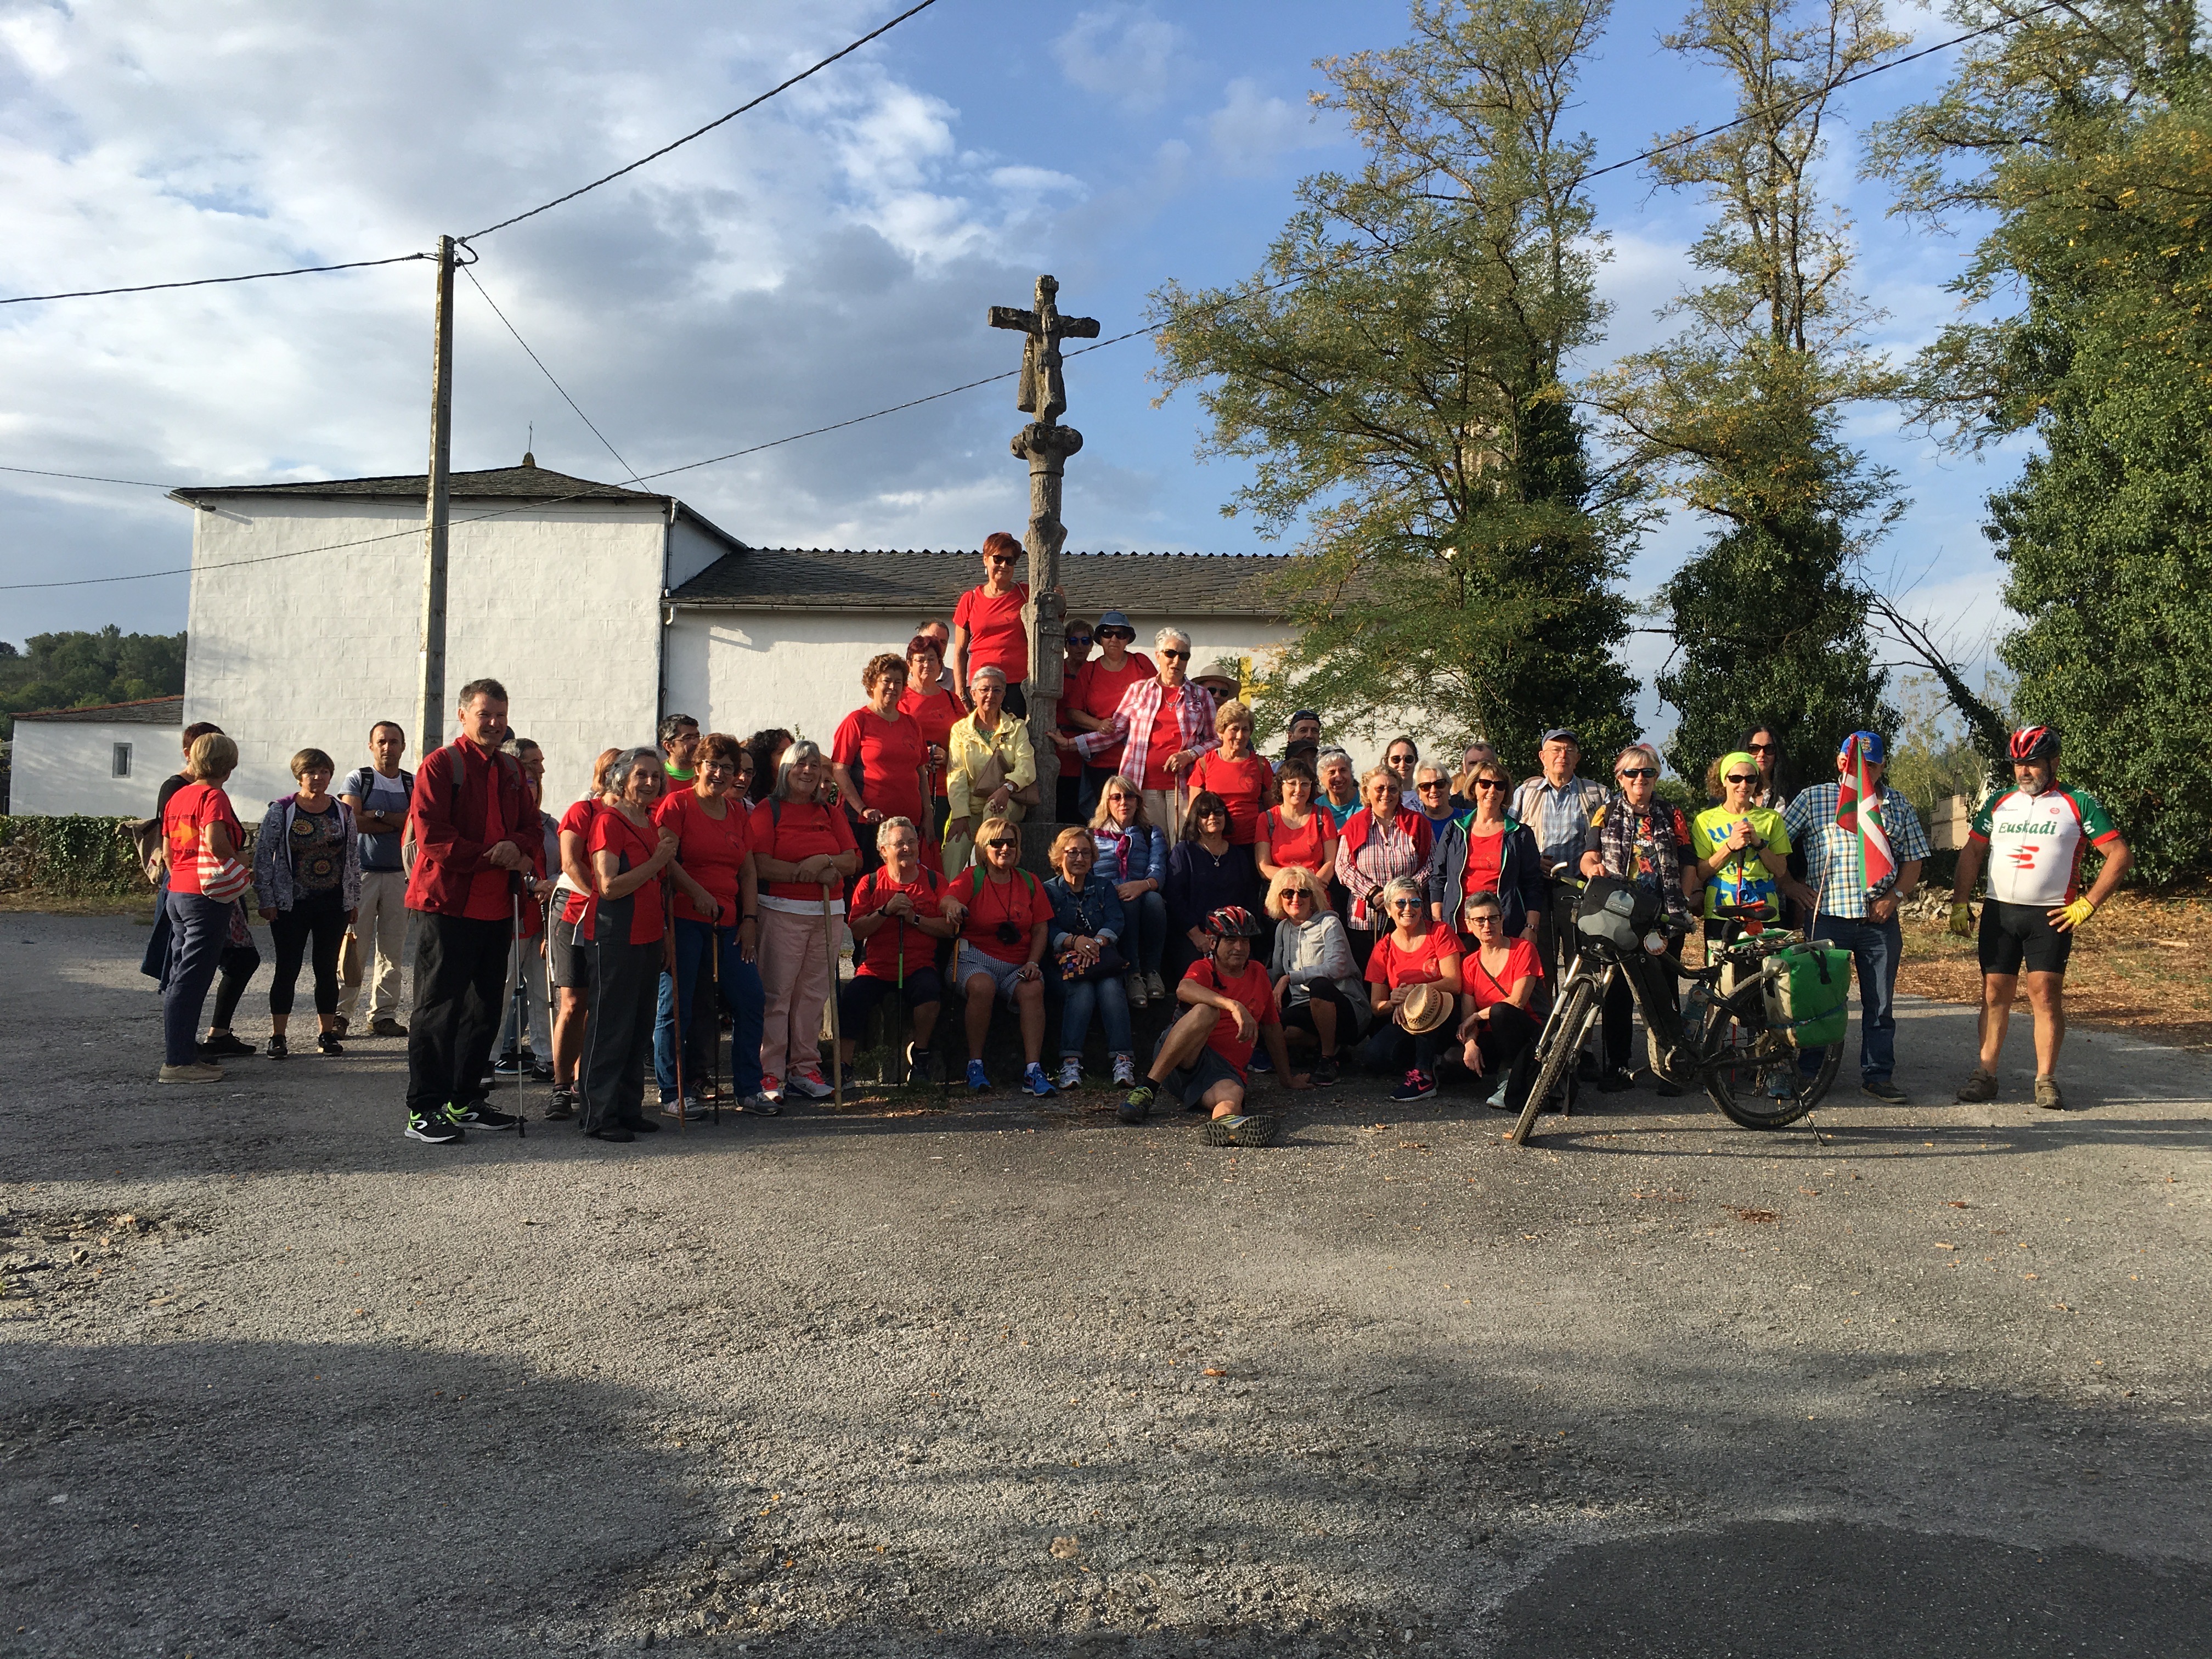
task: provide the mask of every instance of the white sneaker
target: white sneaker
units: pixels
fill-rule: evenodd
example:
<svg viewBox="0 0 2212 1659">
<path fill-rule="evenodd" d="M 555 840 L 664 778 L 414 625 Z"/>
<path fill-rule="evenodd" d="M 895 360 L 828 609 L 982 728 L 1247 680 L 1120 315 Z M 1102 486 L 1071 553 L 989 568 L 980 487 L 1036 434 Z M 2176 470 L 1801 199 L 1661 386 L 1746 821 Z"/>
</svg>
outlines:
<svg viewBox="0 0 2212 1659">
<path fill-rule="evenodd" d="M 835 1091 L 817 1070 L 794 1072 L 787 1081 L 789 1091 L 816 1100 L 832 1098 Z"/>
<path fill-rule="evenodd" d="M 1079 1059 L 1069 1058 L 1063 1060 L 1056 1079 L 1056 1086 L 1063 1091 L 1075 1089 L 1080 1085 L 1082 1079 L 1081 1063 Z"/>
<path fill-rule="evenodd" d="M 1133 1086 L 1136 1078 L 1133 1056 L 1127 1054 L 1115 1054 L 1112 1060 L 1112 1082 L 1116 1086 Z"/>
</svg>

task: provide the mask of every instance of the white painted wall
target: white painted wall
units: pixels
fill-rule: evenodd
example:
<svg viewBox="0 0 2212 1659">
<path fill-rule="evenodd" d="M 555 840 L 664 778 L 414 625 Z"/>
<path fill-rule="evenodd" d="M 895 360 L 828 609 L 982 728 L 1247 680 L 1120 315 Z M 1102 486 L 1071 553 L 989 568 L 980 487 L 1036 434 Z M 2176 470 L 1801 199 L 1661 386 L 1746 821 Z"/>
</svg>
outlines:
<svg viewBox="0 0 2212 1659">
<path fill-rule="evenodd" d="M 182 727 L 137 723 L 25 720 L 19 717 L 15 724 L 11 753 L 10 812 L 16 815 L 64 816 L 76 814 L 143 817 L 151 816 L 161 782 L 179 769 Z M 113 746 L 120 742 L 132 744 L 131 776 L 112 777 Z"/>
<path fill-rule="evenodd" d="M 185 722 L 214 721 L 240 743 L 240 767 L 229 788 L 242 814 L 293 788 L 288 761 L 301 747 L 324 748 L 344 772 L 367 762 L 367 732 L 376 720 L 396 719 L 409 732 L 408 769 L 417 765 L 424 746 L 414 720 L 422 565 L 421 507 L 415 503 L 264 496 L 228 498 L 196 517 Z M 659 593 L 672 538 L 659 508 L 615 502 L 573 502 L 466 523 L 494 504 L 456 501 L 450 544 L 447 684 L 450 708 L 462 684 L 487 675 L 506 684 L 514 727 L 547 750 L 547 803 L 556 812 L 583 792 L 596 753 L 611 744 L 652 744 L 659 714 Z M 365 544 L 224 569 L 238 562 L 382 536 Z M 451 738 L 451 716 L 433 743 Z M 690 543 L 712 539 L 685 527 Z"/>
</svg>

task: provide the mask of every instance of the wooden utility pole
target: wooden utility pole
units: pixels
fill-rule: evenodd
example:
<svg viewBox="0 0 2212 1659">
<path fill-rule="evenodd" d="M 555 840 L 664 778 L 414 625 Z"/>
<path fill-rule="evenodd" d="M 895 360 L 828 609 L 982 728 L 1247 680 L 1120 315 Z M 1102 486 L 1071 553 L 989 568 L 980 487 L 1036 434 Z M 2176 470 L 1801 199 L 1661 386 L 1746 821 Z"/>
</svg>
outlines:
<svg viewBox="0 0 2212 1659">
<path fill-rule="evenodd" d="M 450 424 L 452 398 L 453 307 L 455 244 L 452 236 L 441 236 L 438 243 L 432 397 L 427 488 L 423 586 L 420 617 L 416 753 L 423 757 L 442 744 L 447 725 L 446 652 L 449 508 Z"/>
</svg>

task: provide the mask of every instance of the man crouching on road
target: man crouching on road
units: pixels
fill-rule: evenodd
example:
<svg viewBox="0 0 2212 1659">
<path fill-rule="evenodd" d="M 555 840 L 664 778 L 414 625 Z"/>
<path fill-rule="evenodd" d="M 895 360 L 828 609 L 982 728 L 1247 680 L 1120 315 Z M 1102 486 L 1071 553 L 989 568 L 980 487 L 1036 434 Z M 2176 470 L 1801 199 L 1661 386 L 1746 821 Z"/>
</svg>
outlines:
<svg viewBox="0 0 2212 1659">
<path fill-rule="evenodd" d="M 1122 1123 L 1144 1122 L 1161 1090 L 1191 1110 L 1207 1109 L 1212 1113 L 1204 1133 L 1208 1146 L 1255 1147 L 1272 1143 L 1279 1127 L 1273 1116 L 1241 1111 L 1248 1087 L 1247 1071 L 1255 1043 L 1263 1038 L 1276 1073 L 1294 1091 L 1310 1087 L 1308 1074 L 1292 1073 L 1269 975 L 1252 959 L 1252 940 L 1261 933 L 1259 921 L 1241 905 L 1215 909 L 1205 921 L 1212 948 L 1208 957 L 1191 965 L 1176 988 L 1176 998 L 1188 1010 L 1162 1036 L 1147 1073 L 1119 1110 Z"/>
<path fill-rule="evenodd" d="M 423 758 L 409 807 L 418 857 L 408 881 L 407 906 L 419 915 L 415 931 L 415 998 L 409 1037 L 406 1137 L 440 1146 L 464 1139 L 464 1127 L 511 1129 L 520 1120 L 491 1106 L 482 1088 L 502 1010 L 507 963 L 514 932 L 514 877 L 543 878 L 544 842 L 537 808 L 518 761 L 498 751 L 507 733 L 507 697 L 499 681 L 479 678 L 461 689 L 457 738 Z"/>
</svg>

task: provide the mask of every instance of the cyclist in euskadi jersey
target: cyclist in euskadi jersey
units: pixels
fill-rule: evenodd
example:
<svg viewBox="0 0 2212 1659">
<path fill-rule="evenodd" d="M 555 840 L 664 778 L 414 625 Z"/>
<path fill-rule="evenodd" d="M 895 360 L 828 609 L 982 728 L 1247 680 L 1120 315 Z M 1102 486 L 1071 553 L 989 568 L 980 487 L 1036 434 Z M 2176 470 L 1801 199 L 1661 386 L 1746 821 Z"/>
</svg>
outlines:
<svg viewBox="0 0 2212 1659">
<path fill-rule="evenodd" d="M 1963 937 L 1972 931 L 1967 898 L 1986 860 L 1987 892 L 1980 922 L 1978 954 L 1984 984 L 1978 1066 L 1956 1096 L 1962 1102 L 1990 1101 L 1997 1092 L 1996 1070 L 2023 967 L 2033 1018 L 2037 1067 L 2033 1095 L 2038 1106 L 2057 1110 L 2064 1105 L 2054 1073 L 2064 1030 L 2063 982 L 2075 931 L 2115 891 L 2132 861 L 2130 849 L 2094 796 L 2057 782 L 2058 735 L 2051 726 L 2028 726 L 2012 733 L 2008 744 L 2015 787 L 1992 792 L 1973 819 L 1966 846 L 1961 849 L 1953 894 L 1950 931 Z M 2080 871 L 2084 854 L 2093 845 L 2104 857 L 2103 867 L 2087 895 L 2081 893 Z"/>
</svg>

